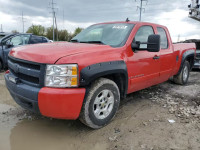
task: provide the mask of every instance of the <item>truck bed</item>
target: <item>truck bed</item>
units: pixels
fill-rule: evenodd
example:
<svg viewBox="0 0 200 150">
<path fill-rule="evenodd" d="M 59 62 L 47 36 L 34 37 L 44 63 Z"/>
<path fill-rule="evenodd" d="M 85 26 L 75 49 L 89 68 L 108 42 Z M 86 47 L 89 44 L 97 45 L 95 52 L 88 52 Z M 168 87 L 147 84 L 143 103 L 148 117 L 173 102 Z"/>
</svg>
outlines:
<svg viewBox="0 0 200 150">
<path fill-rule="evenodd" d="M 196 48 L 196 47 L 195 43 L 175 43 L 177 44 L 173 44 L 174 50 L 175 51 L 179 51 L 188 50 L 192 49 L 191 50 Z"/>
</svg>

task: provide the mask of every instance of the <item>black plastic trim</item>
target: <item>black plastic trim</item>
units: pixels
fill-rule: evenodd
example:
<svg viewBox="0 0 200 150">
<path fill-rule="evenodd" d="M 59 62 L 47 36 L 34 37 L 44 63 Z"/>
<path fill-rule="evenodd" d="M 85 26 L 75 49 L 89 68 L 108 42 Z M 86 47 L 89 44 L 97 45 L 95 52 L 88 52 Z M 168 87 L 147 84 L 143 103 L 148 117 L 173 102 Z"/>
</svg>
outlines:
<svg viewBox="0 0 200 150">
<path fill-rule="evenodd" d="M 179 75 L 180 74 L 183 67 L 183 65 L 186 59 L 189 57 L 193 57 L 193 62 L 195 60 L 195 50 L 188 50 L 188 51 L 184 52 L 183 56 L 182 57 L 181 65 L 178 72 L 177 75 Z M 193 66 L 191 67 L 191 70 Z M 194 65 L 194 64 L 193 64 Z"/>
<path fill-rule="evenodd" d="M 125 91 L 123 96 L 125 96 L 127 92 L 128 86 L 128 76 L 126 63 L 123 61 L 112 61 L 108 62 L 103 62 L 91 65 L 86 67 L 81 70 L 80 75 L 80 86 L 84 86 L 83 87 L 87 86 L 95 80 L 101 77 L 109 75 L 118 74 L 123 74 L 125 78 L 125 85 L 124 89 Z"/>
</svg>

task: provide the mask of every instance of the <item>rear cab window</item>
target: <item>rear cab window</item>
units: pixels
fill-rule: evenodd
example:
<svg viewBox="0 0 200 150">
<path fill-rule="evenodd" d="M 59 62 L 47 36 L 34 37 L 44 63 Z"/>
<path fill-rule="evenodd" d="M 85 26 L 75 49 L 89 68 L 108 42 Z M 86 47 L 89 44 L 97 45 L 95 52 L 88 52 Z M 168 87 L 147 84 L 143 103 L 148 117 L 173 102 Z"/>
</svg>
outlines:
<svg viewBox="0 0 200 150">
<path fill-rule="evenodd" d="M 161 46 L 160 44 L 161 48 L 162 49 L 168 49 L 168 40 L 167 35 L 165 29 L 161 27 L 157 27 L 158 34 L 160 35 L 161 39 Z"/>
</svg>

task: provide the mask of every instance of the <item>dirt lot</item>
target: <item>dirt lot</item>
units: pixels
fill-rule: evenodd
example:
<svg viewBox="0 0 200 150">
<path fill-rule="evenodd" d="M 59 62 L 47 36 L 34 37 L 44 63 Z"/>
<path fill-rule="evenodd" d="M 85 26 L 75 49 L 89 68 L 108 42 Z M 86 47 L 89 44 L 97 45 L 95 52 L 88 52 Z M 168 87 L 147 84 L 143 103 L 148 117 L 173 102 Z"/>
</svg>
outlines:
<svg viewBox="0 0 200 150">
<path fill-rule="evenodd" d="M 75 150 L 102 150 L 106 149 L 111 150 L 117 149 L 122 150 L 182 150 L 200 150 L 200 72 L 192 72 L 188 85 L 184 86 L 175 85 L 169 81 L 159 85 L 131 94 L 122 102 L 116 116 L 112 122 L 104 128 L 97 130 L 92 130 L 83 125 L 78 121 L 73 121 L 59 120 L 47 118 L 33 114 L 23 109 L 14 102 L 6 89 L 2 72 L 0 76 L 0 150 Z"/>
</svg>

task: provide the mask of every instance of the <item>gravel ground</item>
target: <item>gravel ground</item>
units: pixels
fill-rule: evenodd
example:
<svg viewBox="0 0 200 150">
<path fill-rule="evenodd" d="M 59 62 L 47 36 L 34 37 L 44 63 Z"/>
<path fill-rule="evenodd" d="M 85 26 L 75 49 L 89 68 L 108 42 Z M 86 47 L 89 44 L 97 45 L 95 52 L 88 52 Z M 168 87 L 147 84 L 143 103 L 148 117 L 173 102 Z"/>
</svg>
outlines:
<svg viewBox="0 0 200 150">
<path fill-rule="evenodd" d="M 14 102 L 10 96 L 5 86 L 3 75 L 3 73 L 0 74 L 0 146 L 0 150 L 53 150 L 83 150 L 105 150 L 103 149 L 113 150 L 117 149 L 122 150 L 187 150 L 200 150 L 200 72 L 192 72 L 188 84 L 185 86 L 176 85 L 168 81 L 159 85 L 128 95 L 126 99 L 122 101 L 117 114 L 110 124 L 103 128 L 98 130 L 92 130 L 83 125 L 78 121 L 59 120 L 48 118 L 33 114 L 30 112 L 23 109 Z"/>
</svg>

